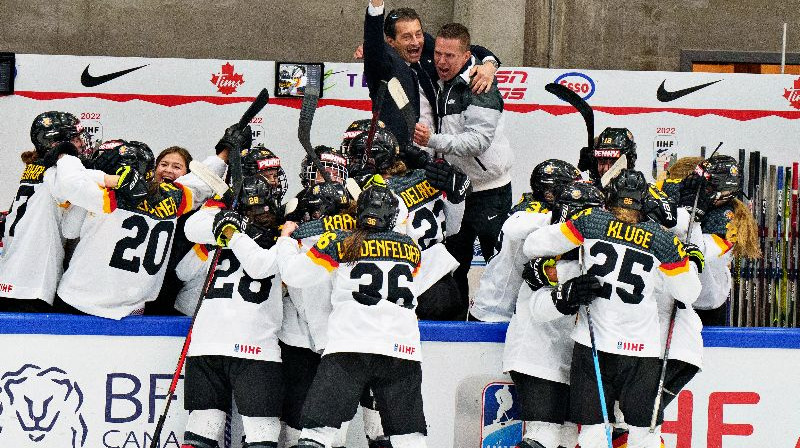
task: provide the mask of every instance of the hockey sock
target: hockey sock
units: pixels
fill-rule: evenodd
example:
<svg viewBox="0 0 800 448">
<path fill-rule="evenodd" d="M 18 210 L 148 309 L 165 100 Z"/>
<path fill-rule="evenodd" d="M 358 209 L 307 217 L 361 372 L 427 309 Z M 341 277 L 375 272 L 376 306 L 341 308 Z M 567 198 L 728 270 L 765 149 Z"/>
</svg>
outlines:
<svg viewBox="0 0 800 448">
<path fill-rule="evenodd" d="M 332 448 L 345 447 L 346 445 L 347 434 L 351 421 L 346 422 L 342 423 L 341 427 L 336 431 L 332 444 Z"/>
<path fill-rule="evenodd" d="M 317 427 L 315 428 L 303 428 L 299 441 L 298 447 L 305 447 L 304 442 L 309 443 L 313 442 L 325 447 L 329 447 L 333 446 L 333 441 L 336 435 L 338 428 L 332 427 Z M 316 445 L 307 445 L 312 447 Z"/>
<path fill-rule="evenodd" d="M 189 431 L 184 432 L 184 443 L 180 448 L 219 448 L 218 442 L 216 440 L 207 438 L 196 434 Z"/>
<path fill-rule="evenodd" d="M 420 433 L 411 433 L 413 434 L 393 435 L 390 438 L 393 448 L 426 448 L 425 437 Z"/>
<path fill-rule="evenodd" d="M 384 436 L 384 432 L 379 412 L 377 410 L 368 408 L 362 406 L 364 427 L 365 433 L 369 441 L 370 440 L 377 440 Z"/>
<path fill-rule="evenodd" d="M 186 426 L 186 434 L 191 434 L 196 435 L 204 439 L 212 440 L 216 444 L 224 432 L 226 416 L 224 411 L 216 409 L 210 409 L 206 410 L 194 410 L 190 412 Z"/>
<path fill-rule="evenodd" d="M 658 448 L 661 446 L 660 427 L 657 427 L 658 430 L 651 433 L 648 427 L 641 427 L 629 425 L 629 436 L 627 442 L 627 448 Z"/>
<path fill-rule="evenodd" d="M 288 425 L 284 425 L 284 437 L 286 444 L 286 446 L 290 448 L 294 448 L 298 445 L 298 441 L 300 437 L 301 431 L 300 429 L 294 428 Z"/>
<path fill-rule="evenodd" d="M 519 444 L 514 448 L 546 448 L 538 442 L 534 440 L 526 439 L 524 438 L 523 440 L 519 442 Z"/>
<path fill-rule="evenodd" d="M 258 417 L 242 416 L 243 431 L 248 440 L 253 440 L 245 447 L 256 448 L 264 448 L 271 445 L 261 445 L 261 444 L 274 443 L 276 447 L 280 434 L 280 421 L 278 417 Z"/>
<path fill-rule="evenodd" d="M 527 440 L 534 448 L 540 448 L 529 442 L 535 442 L 543 448 L 558 448 L 561 435 L 561 424 L 538 421 L 526 421 L 526 431 L 523 437 L 523 440 Z"/>
</svg>

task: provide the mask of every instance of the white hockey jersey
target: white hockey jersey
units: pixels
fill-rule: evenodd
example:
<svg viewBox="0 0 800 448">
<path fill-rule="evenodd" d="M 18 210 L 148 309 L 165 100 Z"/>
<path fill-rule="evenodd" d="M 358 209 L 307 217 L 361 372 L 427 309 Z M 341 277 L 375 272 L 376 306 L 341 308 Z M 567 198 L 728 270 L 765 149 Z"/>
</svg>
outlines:
<svg viewBox="0 0 800 448">
<path fill-rule="evenodd" d="M 61 226 L 65 211 L 70 208 L 69 199 L 72 189 L 59 189 L 58 182 L 59 170 L 55 167 L 47 168 L 37 162 L 26 165 L 20 184 L 1 232 L 3 252 L 0 258 L 0 297 L 20 299 L 40 299 L 50 304 L 53 303 L 58 282 L 62 275 L 64 254 Z M 103 173 L 87 169 L 86 174 L 96 189 L 103 183 Z"/>
<path fill-rule="evenodd" d="M 532 291 L 524 281 L 519 290 L 519 297 L 516 303 L 516 310 L 508 327 L 503 356 L 503 368 L 505 372 L 513 371 L 555 382 L 569 384 L 572 351 L 574 343 L 570 336 L 575 324 L 575 316 L 561 314 L 555 307 L 551 297 L 552 287 L 545 287 Z M 560 261 L 556 263 L 559 282 L 563 282 L 580 275 L 580 266 L 576 260 Z"/>
<path fill-rule="evenodd" d="M 80 231 L 80 239 L 70 263 L 59 284 L 58 295 L 67 303 L 77 309 L 89 314 L 115 319 L 119 319 L 143 308 L 145 303 L 157 297 L 169 257 L 177 217 L 200 205 L 213 191 L 192 173 L 185 175 L 172 184 L 162 183 L 158 191 L 136 205 L 118 199 L 115 190 L 98 187 L 92 182 L 86 170 L 77 158 L 65 155 L 58 162 L 58 188 L 71 191 L 71 203 L 88 211 Z M 204 163 L 212 167 L 216 158 L 216 170 L 221 174 L 225 165 L 219 158 L 213 157 Z"/>
<path fill-rule="evenodd" d="M 231 239 L 228 248 L 216 249 L 221 251 L 211 284 L 198 313 L 192 332 L 192 342 L 187 356 L 217 355 L 276 362 L 281 361 L 277 335 L 283 318 L 282 289 L 276 259 L 276 248 L 264 249 L 246 234 L 236 233 Z M 215 207 L 204 207 L 187 219 L 185 229 L 187 238 L 196 243 L 214 243 L 212 231 L 214 217 L 220 210 Z"/>
<path fill-rule="evenodd" d="M 547 209 L 545 204 L 535 200 L 530 194 L 524 194 L 522 200 L 512 208 L 509 216 L 502 227 L 501 248 L 489 261 L 480 279 L 479 287 L 469 312 L 481 321 L 492 322 L 501 322 L 510 320 L 514 312 L 516 299 L 523 281 L 522 272 L 524 264 L 529 260 L 522 251 L 523 242 L 528 235 L 534 231 L 551 223 L 552 213 Z"/>
<path fill-rule="evenodd" d="M 734 214 L 732 205 L 725 205 L 713 208 L 707 212 L 702 224 L 705 261 L 705 267 L 700 276 L 703 287 L 700 295 L 694 305 L 696 309 L 706 310 L 715 309 L 723 305 L 727 299 L 731 288 L 732 279 L 730 267 L 733 257 L 733 249 L 735 242 L 736 229 L 733 222 Z"/>
<path fill-rule="evenodd" d="M 413 282 L 419 267 L 421 256 L 419 248 L 410 237 L 391 231 L 369 233 L 363 242 L 361 249 L 362 258 L 353 263 L 345 263 L 341 261 L 343 242 L 350 232 L 336 231 L 325 233 L 309 251 L 303 255 L 295 239 L 280 237 L 278 242 L 280 270 L 284 281 L 290 286 L 300 287 L 320 282 L 332 277 L 333 291 L 331 297 L 333 307 L 328 324 L 328 338 L 324 354 L 343 352 L 373 353 L 417 361 L 421 360 L 419 330 L 414 309 L 416 305 L 416 294 Z M 326 296 L 316 300 L 327 300 Z"/>
<path fill-rule="evenodd" d="M 696 269 L 683 251 L 683 246 L 679 239 L 652 222 L 629 224 L 619 221 L 610 212 L 599 209 L 586 209 L 565 223 L 548 226 L 536 231 L 527 238 L 523 250 L 528 257 L 556 256 L 583 245 L 586 272 L 597 276 L 603 286 L 600 296 L 590 304 L 597 349 L 605 352 L 629 356 L 658 357 L 660 353 L 660 328 L 654 290 L 658 277 L 662 277 L 665 293 L 689 306 L 696 300 L 701 287 Z M 572 338 L 581 345 L 590 346 L 586 312 L 582 306 Z"/>
</svg>

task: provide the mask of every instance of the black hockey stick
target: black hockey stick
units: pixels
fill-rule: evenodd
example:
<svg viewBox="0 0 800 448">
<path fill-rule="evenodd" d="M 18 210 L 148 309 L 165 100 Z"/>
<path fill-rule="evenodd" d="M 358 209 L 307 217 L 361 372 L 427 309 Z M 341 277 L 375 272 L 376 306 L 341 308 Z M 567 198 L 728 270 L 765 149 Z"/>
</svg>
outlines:
<svg viewBox="0 0 800 448">
<path fill-rule="evenodd" d="M 317 171 L 323 176 L 324 180 L 328 183 L 332 182 L 330 175 L 324 168 L 321 163 L 310 142 L 310 133 L 319 98 L 320 92 L 321 67 L 317 65 L 311 65 L 307 67 L 306 76 L 307 80 L 305 88 L 300 112 L 298 128 L 298 138 L 306 153 L 309 159 L 314 165 Z"/>
<path fill-rule="evenodd" d="M 151 440 L 150 448 L 159 448 L 160 437 L 177 385 L 189 349 L 193 327 L 203 301 L 212 282 L 221 252 L 221 250 L 216 250 L 206 276 L 203 289 L 194 310 L 190 323 L 169 389 L 167 394 L 165 407 L 159 419 Z M 227 180 L 233 191 L 231 208 L 235 209 L 238 202 L 239 191 L 242 183 L 241 153 L 237 151 L 229 151 L 229 167 Z M 246 126 L 261 110 L 268 103 L 269 95 L 267 90 L 263 89 L 245 112 L 238 123 L 240 127 Z"/>
<path fill-rule="evenodd" d="M 381 80 L 376 94 L 376 98 L 373 104 L 372 116 L 368 133 L 365 149 L 367 158 L 372 158 L 372 146 L 385 96 L 388 88 L 388 82 Z"/>
<path fill-rule="evenodd" d="M 654 432 L 656 427 L 658 412 L 661 405 L 664 390 L 664 386 L 669 354 L 678 306 L 676 300 L 672 306 L 666 341 L 664 351 L 657 394 L 654 401 L 654 405 L 649 429 L 650 433 Z M 693 206 L 688 225 L 686 238 L 687 243 L 691 242 L 691 238 L 700 191 L 699 187 L 694 197 Z M 710 158 L 714 156 L 723 143 L 721 141 L 709 157 Z M 697 171 L 703 162 L 709 159 L 704 159 L 694 170 Z"/>
<path fill-rule="evenodd" d="M 409 100 L 407 95 L 402 86 L 397 78 L 393 78 L 388 81 L 388 91 L 399 110 L 406 123 L 409 137 L 409 145 L 413 144 L 413 137 L 415 128 L 417 121 L 412 105 Z"/>
<path fill-rule="evenodd" d="M 594 117 L 592 109 L 584 99 L 564 85 L 555 83 L 549 83 L 544 87 L 547 91 L 573 106 L 579 112 L 583 118 L 586 126 L 587 134 L 587 148 L 593 148 L 594 144 Z"/>
</svg>

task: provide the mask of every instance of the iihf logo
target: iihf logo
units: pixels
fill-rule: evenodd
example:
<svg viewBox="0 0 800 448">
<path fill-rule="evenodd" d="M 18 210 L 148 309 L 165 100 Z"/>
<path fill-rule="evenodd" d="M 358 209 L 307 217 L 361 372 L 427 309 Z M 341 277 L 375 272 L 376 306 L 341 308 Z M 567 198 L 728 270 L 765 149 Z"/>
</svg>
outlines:
<svg viewBox="0 0 800 448">
<path fill-rule="evenodd" d="M 85 446 L 88 433 L 88 428 L 81 411 L 84 401 L 84 396 L 78 384 L 69 379 L 66 372 L 56 367 L 51 367 L 44 369 L 32 364 L 25 364 L 20 369 L 3 373 L 0 377 L 0 442 L 10 434 L 21 433 L 31 442 L 14 448 L 47 447 L 80 448 Z M 9 446 L 1 442 L 1 446 Z"/>
<path fill-rule="evenodd" d="M 523 422 L 519 420 L 520 411 L 516 401 L 514 384 L 497 382 L 488 384 L 483 390 L 481 444 L 481 448 L 513 448 L 522 439 L 524 430 Z"/>
</svg>

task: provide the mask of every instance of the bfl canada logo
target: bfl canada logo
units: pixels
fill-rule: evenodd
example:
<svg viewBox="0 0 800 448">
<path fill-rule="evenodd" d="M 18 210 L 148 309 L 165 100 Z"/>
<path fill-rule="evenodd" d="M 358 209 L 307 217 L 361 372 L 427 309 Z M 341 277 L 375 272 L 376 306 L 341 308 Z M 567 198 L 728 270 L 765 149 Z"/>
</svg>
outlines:
<svg viewBox="0 0 800 448">
<path fill-rule="evenodd" d="M 41 447 L 80 448 L 85 446 L 88 433 L 88 428 L 81 410 L 84 403 L 84 396 L 78 384 L 69 378 L 66 372 L 56 367 L 42 368 L 32 364 L 25 364 L 19 370 L 4 372 L 0 378 L 0 446 L 10 446 L 2 440 L 30 440 L 26 445 L 16 445 L 15 448 Z"/>
<path fill-rule="evenodd" d="M 524 432 L 523 423 L 519 418 L 520 410 L 516 402 L 516 394 L 513 384 L 500 382 L 488 384 L 483 391 L 481 442 L 481 448 L 514 448 L 522 438 Z"/>
</svg>

